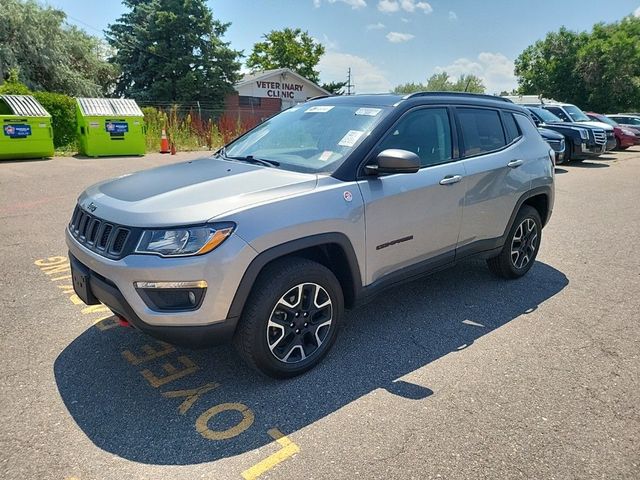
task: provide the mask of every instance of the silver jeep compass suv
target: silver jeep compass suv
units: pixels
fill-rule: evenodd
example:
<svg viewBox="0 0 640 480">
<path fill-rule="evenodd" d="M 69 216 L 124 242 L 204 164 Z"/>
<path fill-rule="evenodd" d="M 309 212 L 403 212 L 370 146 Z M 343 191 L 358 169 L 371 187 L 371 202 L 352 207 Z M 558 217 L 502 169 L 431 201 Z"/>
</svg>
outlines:
<svg viewBox="0 0 640 480">
<path fill-rule="evenodd" d="M 336 338 L 345 310 L 387 287 L 443 267 L 475 254 L 484 257 L 492 273 L 507 278 L 521 277 L 532 267 L 540 246 L 542 228 L 550 218 L 554 200 L 554 153 L 540 136 L 526 109 L 501 98 L 467 94 L 420 93 L 407 96 L 371 95 L 317 98 L 282 112 L 237 139 L 211 157 L 152 169 L 96 184 L 81 195 L 66 232 L 76 293 L 87 304 L 103 303 L 121 317 L 148 334 L 172 343 L 203 347 L 232 340 L 241 356 L 256 369 L 273 377 L 291 377 L 310 369 L 322 359 Z"/>
</svg>

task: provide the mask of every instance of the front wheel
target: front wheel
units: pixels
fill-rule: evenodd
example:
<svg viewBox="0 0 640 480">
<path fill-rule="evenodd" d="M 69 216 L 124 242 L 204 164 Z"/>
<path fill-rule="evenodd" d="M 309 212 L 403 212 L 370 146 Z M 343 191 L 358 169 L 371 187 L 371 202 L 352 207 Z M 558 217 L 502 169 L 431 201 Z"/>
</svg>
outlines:
<svg viewBox="0 0 640 480">
<path fill-rule="evenodd" d="M 537 256 L 540 245 L 542 229 L 541 217 L 536 209 L 528 205 L 524 205 L 518 213 L 500 254 L 487 260 L 489 270 L 495 275 L 503 278 L 512 279 L 518 278 L 526 274 L 532 266 Z"/>
<path fill-rule="evenodd" d="M 319 363 L 334 343 L 344 310 L 344 301 L 340 283 L 329 269 L 318 263 L 302 258 L 288 258 L 269 265 L 261 273 L 250 294 L 234 338 L 234 344 L 238 352 L 251 367 L 266 375 L 276 378 L 289 378 L 305 372 Z"/>
</svg>

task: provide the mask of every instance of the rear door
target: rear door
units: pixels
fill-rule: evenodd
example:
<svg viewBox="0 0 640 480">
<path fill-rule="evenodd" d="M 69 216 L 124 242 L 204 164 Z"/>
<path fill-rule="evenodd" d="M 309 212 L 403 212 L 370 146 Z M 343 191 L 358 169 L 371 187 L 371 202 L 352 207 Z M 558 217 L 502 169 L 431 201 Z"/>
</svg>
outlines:
<svg viewBox="0 0 640 480">
<path fill-rule="evenodd" d="M 367 177 L 358 182 L 365 203 L 367 284 L 406 267 L 426 267 L 436 266 L 453 261 L 460 227 L 465 188 L 464 168 L 455 154 L 452 118 L 448 107 L 420 107 L 409 111 L 394 125 L 374 150 L 371 158 L 386 149 L 404 149 L 415 153 L 421 158 L 421 168 L 417 173 Z"/>
<path fill-rule="evenodd" d="M 511 112 L 502 112 L 498 109 L 475 107 L 457 107 L 456 113 L 460 127 L 462 142 L 463 165 L 466 172 L 466 194 L 464 202 L 463 220 L 458 245 L 458 256 L 498 247 L 496 242 L 504 233 L 517 202 L 521 195 L 529 189 L 531 176 L 528 172 L 532 166 L 528 164 L 530 155 L 526 155 L 523 129 Z M 540 137 L 531 120 L 523 115 L 518 115 L 529 124 L 532 131 L 526 133 Z"/>
</svg>

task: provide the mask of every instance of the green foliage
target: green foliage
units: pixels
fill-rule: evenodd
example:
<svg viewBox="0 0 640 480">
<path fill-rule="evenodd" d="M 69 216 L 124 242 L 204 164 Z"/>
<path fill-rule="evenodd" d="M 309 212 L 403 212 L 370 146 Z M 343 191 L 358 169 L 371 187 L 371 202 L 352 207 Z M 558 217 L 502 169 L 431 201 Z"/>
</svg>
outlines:
<svg viewBox="0 0 640 480">
<path fill-rule="evenodd" d="M 314 41 L 308 32 L 304 32 L 299 28 L 294 29 L 286 28 L 282 30 L 274 30 L 263 36 L 264 40 L 255 44 L 253 50 L 246 63 L 253 71 L 283 68 L 288 68 L 316 83 L 319 81 L 319 73 L 315 69 L 325 51 L 324 46 Z"/>
<path fill-rule="evenodd" d="M 76 101 L 72 98 L 62 94 L 46 92 L 35 92 L 33 95 L 44 108 L 51 114 L 55 148 L 76 147 L 77 136 Z"/>
<path fill-rule="evenodd" d="M 152 107 L 146 107 L 142 108 L 146 130 L 147 151 L 158 151 L 160 145 L 162 130 L 165 129 L 169 140 L 179 151 L 198 150 L 206 149 L 215 150 L 231 139 L 243 133 L 251 126 L 242 122 L 238 119 L 233 120 L 223 117 L 217 122 L 210 119 L 204 120 L 197 116 L 196 112 L 185 115 L 179 115 L 177 107 L 175 106 L 165 111 Z"/>
<path fill-rule="evenodd" d="M 426 84 L 412 82 L 400 85 L 394 88 L 393 92 L 399 94 L 407 94 L 424 91 L 433 91 L 444 92 L 448 91 L 455 92 L 485 93 L 485 87 L 481 78 L 471 74 L 461 75 L 454 83 L 446 72 L 441 72 L 433 75 L 428 79 Z"/>
<path fill-rule="evenodd" d="M 585 109 L 601 112 L 635 110 L 640 107 L 640 18 L 629 16 L 618 22 L 610 24 L 597 23 L 590 32 L 572 32 L 563 27 L 557 32 L 549 33 L 545 38 L 525 49 L 515 62 L 516 67 L 515 71 L 519 82 L 519 94 L 540 94 L 544 97 L 574 103 Z"/>
<path fill-rule="evenodd" d="M 140 100 L 169 101 L 201 100 L 214 102 L 218 105 L 223 105 L 225 95 L 233 90 L 233 85 L 239 78 L 239 58 L 242 53 L 232 49 L 222 39 L 229 25 L 215 20 L 211 11 L 204 0 L 123 0 L 124 5 L 130 9 L 106 30 L 107 41 L 116 51 L 111 60 L 120 66 L 121 74 L 117 82 L 116 93 Z"/>
<path fill-rule="evenodd" d="M 4 83 L 0 85 L 0 94 L 17 95 L 30 95 L 31 93 L 30 89 L 25 85 L 19 81 L 19 68 L 10 68 L 8 77 Z"/>
<path fill-rule="evenodd" d="M 322 84 L 321 88 L 325 90 L 334 95 L 345 95 L 345 88 L 347 85 L 347 81 L 344 82 L 331 82 Z"/>
<path fill-rule="evenodd" d="M 76 96 L 97 96 L 110 91 L 117 69 L 106 61 L 106 46 L 101 40 L 65 23 L 65 13 L 49 6 L 42 6 L 34 0 L 2 0 L 0 11 L 0 81 L 4 80 L 11 68 L 19 68 L 19 80 L 33 90 L 44 90 L 64 93 Z"/>
</svg>

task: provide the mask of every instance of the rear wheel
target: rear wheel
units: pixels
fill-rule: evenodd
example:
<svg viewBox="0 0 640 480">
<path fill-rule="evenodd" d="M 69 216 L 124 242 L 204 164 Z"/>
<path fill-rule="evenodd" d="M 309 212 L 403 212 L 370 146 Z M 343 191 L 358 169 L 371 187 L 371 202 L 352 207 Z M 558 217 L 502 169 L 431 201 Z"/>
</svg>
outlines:
<svg viewBox="0 0 640 480">
<path fill-rule="evenodd" d="M 344 302 L 340 283 L 332 272 L 321 264 L 302 258 L 288 258 L 270 265 L 261 273 L 249 297 L 234 338 L 234 343 L 238 352 L 250 366 L 262 373 L 275 378 L 288 378 L 304 373 L 319 363 L 334 343 L 343 314 Z"/>
<path fill-rule="evenodd" d="M 491 272 L 497 276 L 510 279 L 518 278 L 526 274 L 532 266 L 539 250 L 542 230 L 542 224 L 540 216 L 536 209 L 528 205 L 524 205 L 520 210 L 508 235 L 503 248 L 499 255 L 487 260 L 487 264 Z"/>
</svg>

